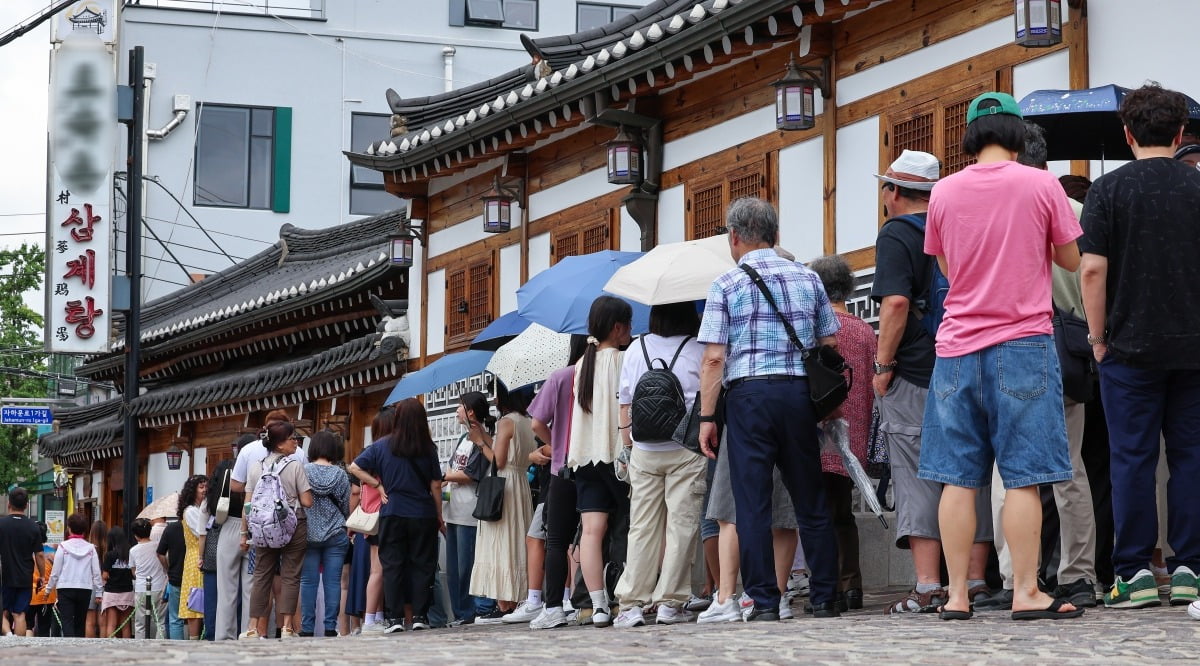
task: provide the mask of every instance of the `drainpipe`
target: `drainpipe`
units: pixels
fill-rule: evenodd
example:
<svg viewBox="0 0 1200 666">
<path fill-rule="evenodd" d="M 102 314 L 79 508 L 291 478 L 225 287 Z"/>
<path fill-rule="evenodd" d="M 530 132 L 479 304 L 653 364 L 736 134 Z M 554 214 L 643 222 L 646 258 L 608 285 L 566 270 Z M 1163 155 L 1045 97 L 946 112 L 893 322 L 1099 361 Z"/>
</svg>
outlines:
<svg viewBox="0 0 1200 666">
<path fill-rule="evenodd" d="M 453 78 L 454 64 L 454 57 L 456 53 L 456 48 L 452 46 L 445 46 L 442 50 L 444 69 L 444 92 L 451 92 L 454 88 Z"/>
</svg>

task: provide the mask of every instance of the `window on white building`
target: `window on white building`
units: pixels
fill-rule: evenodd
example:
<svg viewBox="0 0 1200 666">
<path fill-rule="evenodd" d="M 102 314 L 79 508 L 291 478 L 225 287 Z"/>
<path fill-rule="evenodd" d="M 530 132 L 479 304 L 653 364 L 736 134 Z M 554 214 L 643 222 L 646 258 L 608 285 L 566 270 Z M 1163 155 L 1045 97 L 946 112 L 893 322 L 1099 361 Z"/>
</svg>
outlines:
<svg viewBox="0 0 1200 666">
<path fill-rule="evenodd" d="M 393 210 L 401 206 L 404 201 L 385 191 L 382 173 L 370 168 L 354 165 L 351 167 L 350 182 L 349 213 L 357 215 L 375 215 Z M 390 133 L 390 116 L 386 114 L 355 113 L 351 114 L 351 151 L 362 152 L 373 142 L 388 138 Z"/>
<path fill-rule="evenodd" d="M 523 30 L 538 30 L 538 0 L 452 0 L 450 10 L 450 26 L 469 26 L 498 27 Z"/>
<path fill-rule="evenodd" d="M 198 108 L 198 128 L 195 151 L 194 201 L 196 205 L 270 210 L 288 213 L 290 195 L 291 109 L 284 107 L 246 107 L 201 103 Z"/>
<path fill-rule="evenodd" d="M 580 2 L 577 6 L 577 31 L 581 32 L 606 25 L 618 19 L 636 12 L 639 8 L 635 7 L 587 2 Z"/>
</svg>

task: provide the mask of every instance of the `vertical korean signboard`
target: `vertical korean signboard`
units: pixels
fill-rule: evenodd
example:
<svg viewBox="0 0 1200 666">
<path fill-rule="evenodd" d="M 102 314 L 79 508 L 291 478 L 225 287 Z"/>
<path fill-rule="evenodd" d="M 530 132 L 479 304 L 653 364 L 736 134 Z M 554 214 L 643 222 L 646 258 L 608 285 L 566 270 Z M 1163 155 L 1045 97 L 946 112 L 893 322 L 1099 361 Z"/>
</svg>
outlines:
<svg viewBox="0 0 1200 666">
<path fill-rule="evenodd" d="M 45 340 L 48 352 L 95 353 L 107 350 L 111 325 L 111 269 L 114 235 L 112 198 L 116 127 L 116 0 L 81 0 L 62 12 L 55 23 L 56 47 L 52 55 L 49 126 Z"/>
</svg>

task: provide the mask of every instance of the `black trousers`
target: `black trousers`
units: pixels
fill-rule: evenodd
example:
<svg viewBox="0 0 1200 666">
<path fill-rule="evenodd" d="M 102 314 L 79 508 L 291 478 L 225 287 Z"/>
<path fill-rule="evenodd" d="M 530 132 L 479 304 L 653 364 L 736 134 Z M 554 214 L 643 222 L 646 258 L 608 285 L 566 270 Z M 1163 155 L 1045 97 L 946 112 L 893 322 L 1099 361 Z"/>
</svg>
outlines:
<svg viewBox="0 0 1200 666">
<path fill-rule="evenodd" d="M 859 552 L 859 535 L 853 511 L 852 500 L 853 481 L 848 477 L 833 473 L 823 472 L 822 476 L 826 491 L 826 496 L 830 511 L 838 547 L 839 579 L 838 591 L 843 592 L 853 589 L 862 590 L 862 581 Z"/>
<path fill-rule="evenodd" d="M 90 602 L 93 597 L 93 591 L 89 589 L 67 588 L 58 588 L 57 593 L 57 606 L 64 636 L 69 638 L 74 637 L 81 638 L 85 637 L 86 616 Z"/>
<path fill-rule="evenodd" d="M 546 523 L 545 564 L 545 587 L 543 598 L 547 607 L 561 607 L 569 569 L 568 560 L 568 550 L 575 536 L 580 520 L 577 505 L 577 495 L 575 482 L 553 474 L 549 480 L 547 497 L 542 516 Z"/>
<path fill-rule="evenodd" d="M 392 516 L 381 516 L 379 522 L 379 556 L 384 578 L 383 586 L 386 614 L 388 619 L 403 619 L 405 604 L 411 604 L 413 616 L 426 617 L 432 600 L 432 595 L 438 561 L 438 526 L 435 518 L 408 518 Z"/>
</svg>

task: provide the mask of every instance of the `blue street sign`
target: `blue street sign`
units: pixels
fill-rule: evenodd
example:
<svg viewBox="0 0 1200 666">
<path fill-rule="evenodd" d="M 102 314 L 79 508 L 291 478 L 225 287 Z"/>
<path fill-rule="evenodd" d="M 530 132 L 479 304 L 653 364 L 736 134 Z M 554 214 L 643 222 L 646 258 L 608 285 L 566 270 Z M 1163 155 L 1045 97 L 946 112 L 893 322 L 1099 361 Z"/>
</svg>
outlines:
<svg viewBox="0 0 1200 666">
<path fill-rule="evenodd" d="M 51 408 L 47 407 L 27 407 L 5 406 L 0 408 L 0 424 L 9 425 L 42 425 L 51 424 L 53 420 Z"/>
<path fill-rule="evenodd" d="M 154 494 L 153 491 L 153 486 L 147 486 L 145 493 L 145 503 L 148 507 L 153 501 Z"/>
</svg>

